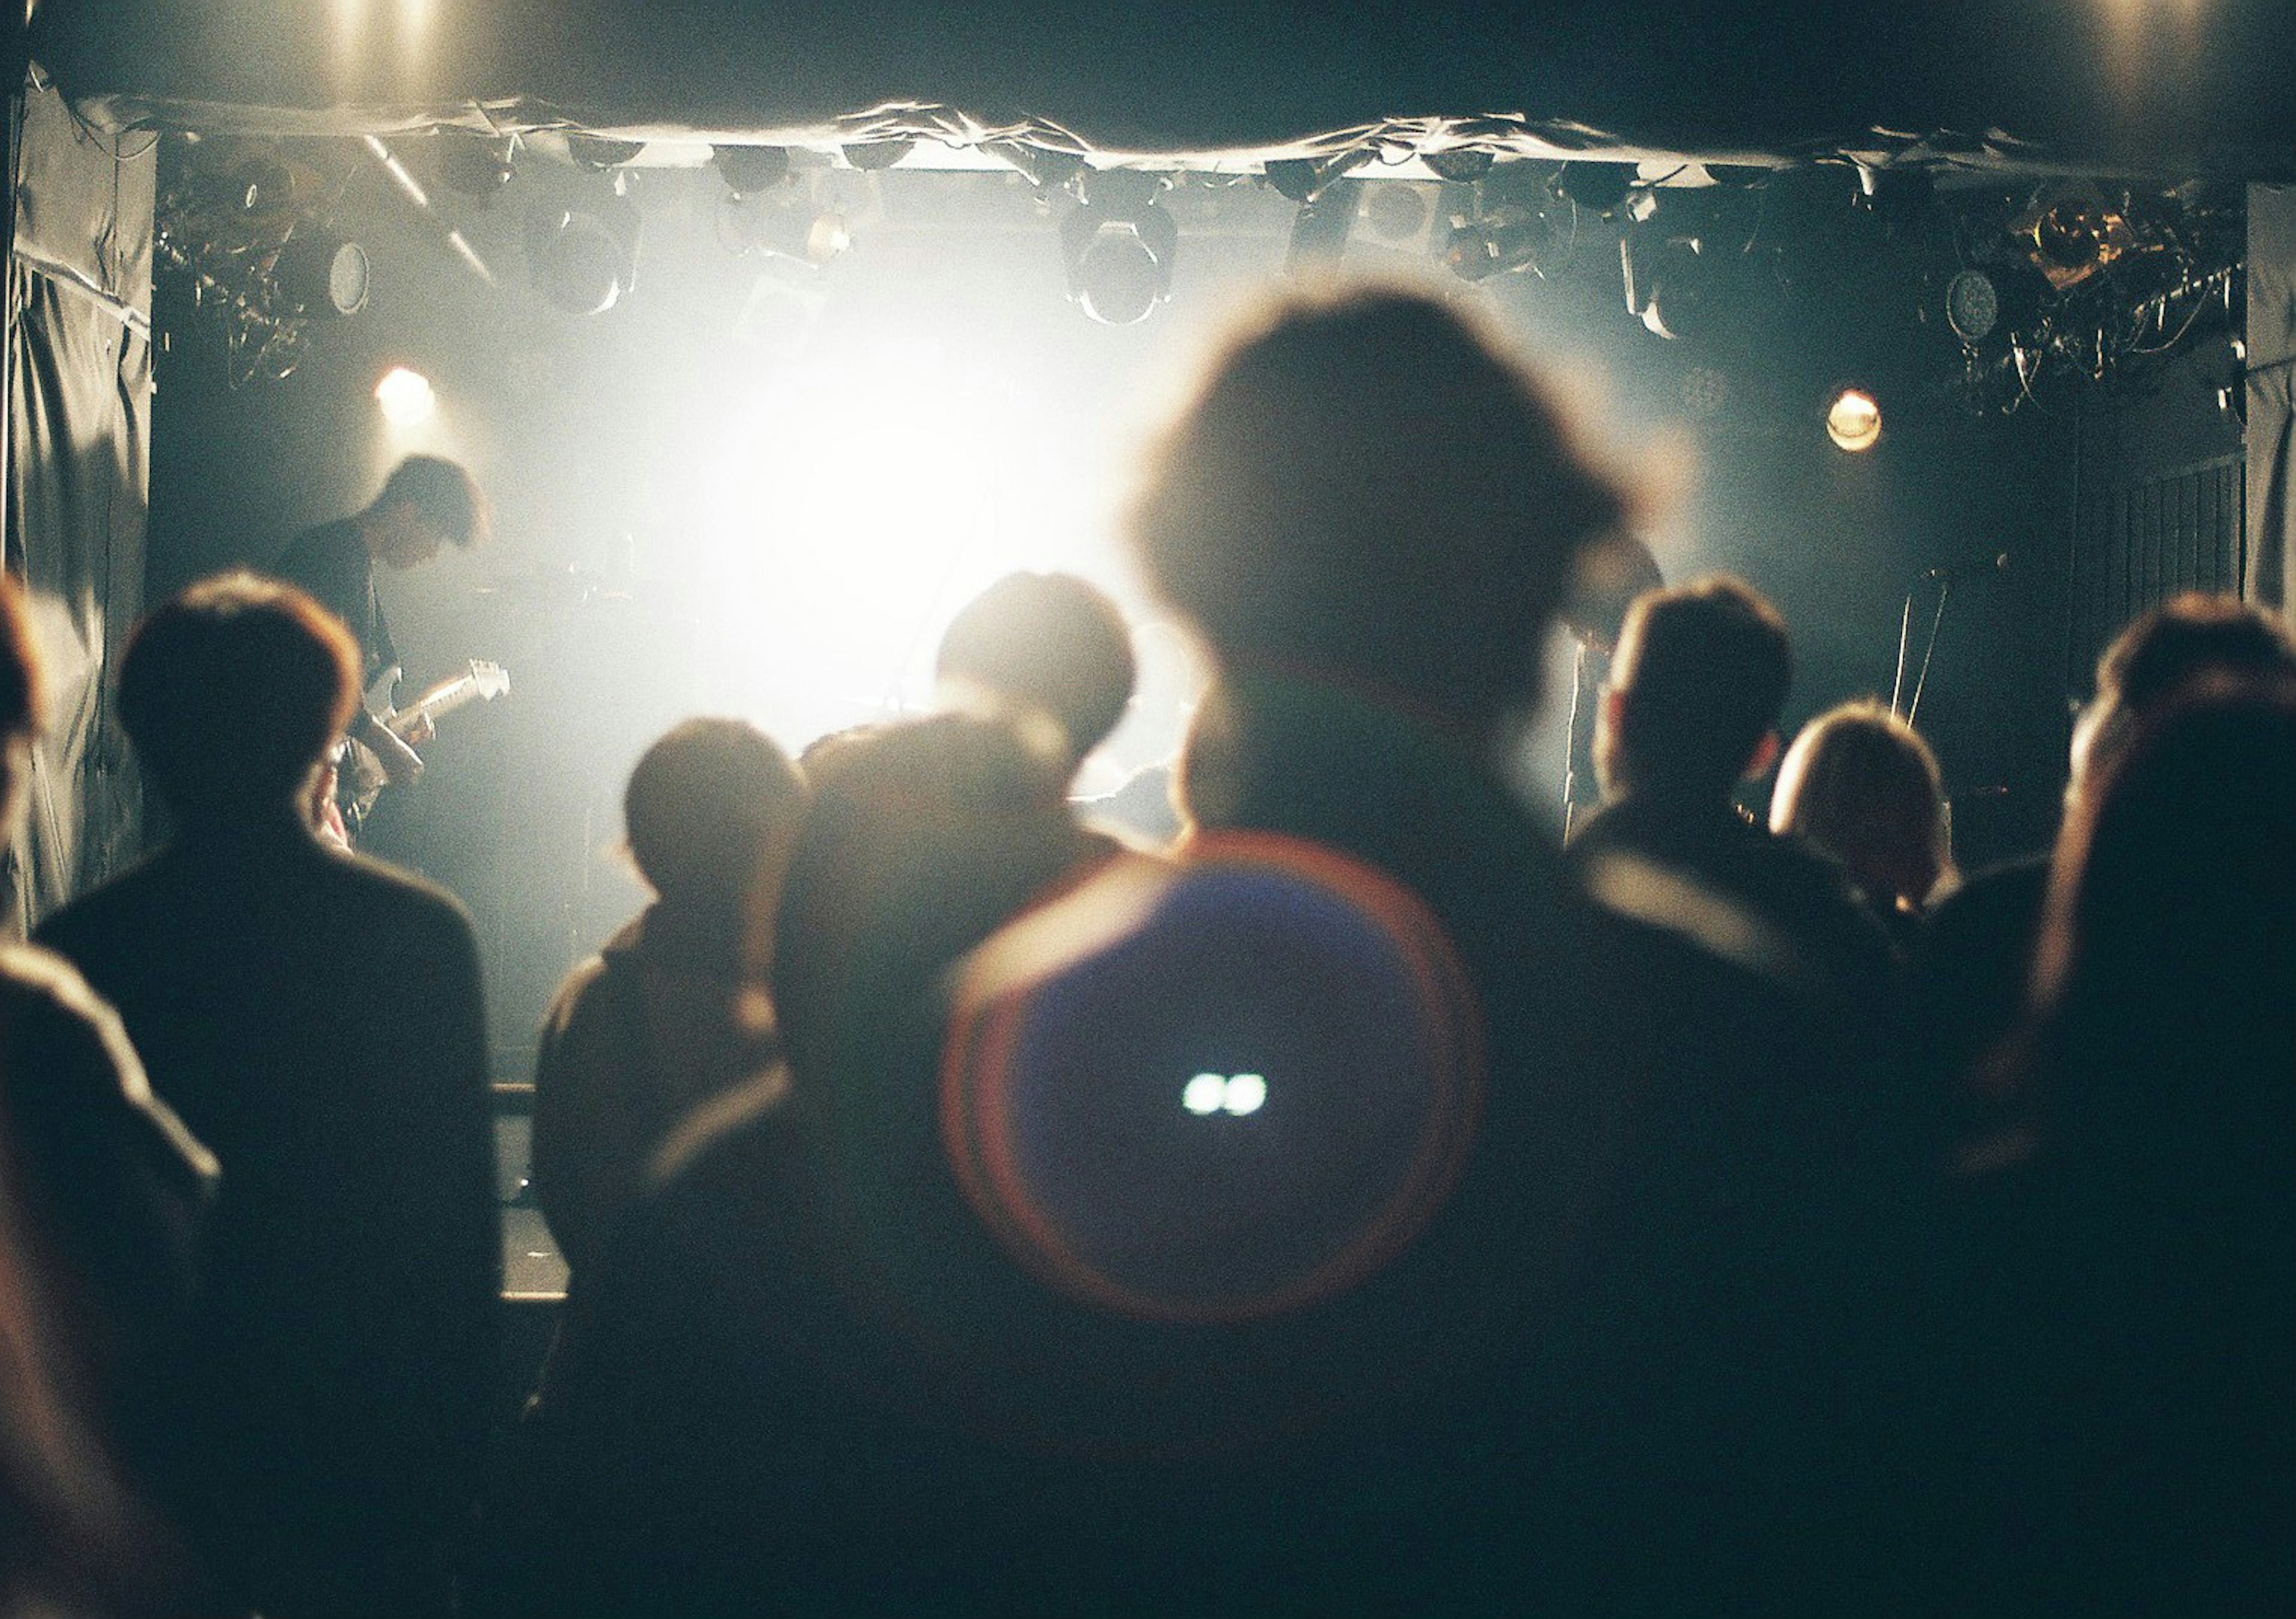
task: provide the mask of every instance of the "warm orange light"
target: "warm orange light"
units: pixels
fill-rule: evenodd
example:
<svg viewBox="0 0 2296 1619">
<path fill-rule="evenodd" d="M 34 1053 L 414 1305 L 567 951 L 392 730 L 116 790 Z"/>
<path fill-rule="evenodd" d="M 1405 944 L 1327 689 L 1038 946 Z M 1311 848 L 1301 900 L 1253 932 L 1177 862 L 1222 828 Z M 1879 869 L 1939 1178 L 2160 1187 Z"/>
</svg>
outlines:
<svg viewBox="0 0 2296 1619">
<path fill-rule="evenodd" d="M 1837 446 L 1850 453 L 1861 453 L 1872 448 L 1881 437 L 1882 419 L 1879 405 L 1871 395 L 1857 388 L 1844 388 L 1834 397 L 1826 415 L 1827 434 Z"/>
</svg>

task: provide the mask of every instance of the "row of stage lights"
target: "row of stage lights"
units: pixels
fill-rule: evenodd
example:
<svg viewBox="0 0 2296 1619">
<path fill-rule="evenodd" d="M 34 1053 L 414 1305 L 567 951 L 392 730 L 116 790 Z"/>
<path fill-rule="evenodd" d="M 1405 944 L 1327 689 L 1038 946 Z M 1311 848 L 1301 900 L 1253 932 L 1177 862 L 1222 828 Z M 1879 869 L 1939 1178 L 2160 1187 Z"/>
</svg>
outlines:
<svg viewBox="0 0 2296 1619">
<path fill-rule="evenodd" d="M 1708 165 L 1709 186 L 1663 190 L 1631 163 L 1504 161 L 1472 148 L 1426 152 L 1419 159 L 1440 188 L 1367 178 L 1370 150 L 1265 164 L 1263 182 L 1296 207 L 1286 265 L 1294 275 L 1339 263 L 1358 223 L 1382 245 L 1413 244 L 1470 285 L 1505 276 L 1554 277 L 1596 233 L 1617 239 L 1625 307 L 1656 338 L 1696 342 L 1726 331 L 1777 272 L 1778 241 L 1844 203 L 1876 217 L 1893 236 L 1958 221 L 1934 316 L 1962 347 L 1971 397 L 2013 409 L 2047 368 L 2101 379 L 2125 358 L 2172 348 L 2209 309 L 2235 307 L 2239 266 L 2209 209 L 2175 193 L 2148 200 L 2076 184 L 2047 185 L 1972 233 L 1968 212 L 1942 209 L 1928 168 L 1820 164 L 1784 170 Z M 367 299 L 367 257 L 322 223 L 345 184 L 258 147 L 201 162 L 195 142 L 181 183 L 161 199 L 158 250 L 224 323 L 240 373 L 281 376 L 292 368 L 312 322 L 356 315 Z M 1128 168 L 1094 168 L 1082 155 L 1017 143 L 987 148 L 1061 211 L 1056 230 L 1070 298 L 1091 320 L 1115 326 L 1142 322 L 1170 297 L 1182 229 L 1163 201 L 1179 177 Z M 569 162 L 526 208 L 519 234 L 532 289 L 554 307 L 581 317 L 608 312 L 636 285 L 640 222 L 627 169 L 644 143 L 572 132 L 562 136 Z M 802 163 L 783 147 L 716 146 L 717 233 L 727 249 L 822 268 L 847 252 L 853 236 L 817 159 Z M 521 138 L 445 128 L 432 138 L 438 183 L 465 198 L 496 199 L 521 169 Z M 843 147 L 842 166 L 868 172 L 898 165 L 915 143 L 886 139 Z M 366 149 L 425 214 L 439 217 L 427 189 L 384 143 L 369 136 Z M 488 282 L 496 276 L 460 233 L 439 217 L 447 244 Z"/>
</svg>

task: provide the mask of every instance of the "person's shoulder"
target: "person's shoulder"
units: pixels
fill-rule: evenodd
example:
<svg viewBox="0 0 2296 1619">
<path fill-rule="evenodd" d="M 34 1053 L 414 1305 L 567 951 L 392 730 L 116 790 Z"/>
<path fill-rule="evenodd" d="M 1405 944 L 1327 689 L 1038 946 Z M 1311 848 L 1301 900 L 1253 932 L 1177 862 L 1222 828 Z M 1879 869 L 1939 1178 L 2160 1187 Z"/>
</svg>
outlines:
<svg viewBox="0 0 2296 1619">
<path fill-rule="evenodd" d="M 351 557 L 355 551 L 362 552 L 357 525 L 347 519 L 323 523 L 299 531 L 292 536 L 280 552 L 278 564 L 283 569 L 296 565 L 309 565 Z"/>
<path fill-rule="evenodd" d="M 399 947 L 428 953 L 445 945 L 461 952 L 475 952 L 475 930 L 469 910 L 458 897 L 428 879 L 365 854 L 315 846 L 315 887 L 326 908 L 357 920 L 363 931 L 387 952 Z"/>
<path fill-rule="evenodd" d="M 32 944 L 45 954 L 66 959 L 85 972 L 86 951 L 102 948 L 138 927 L 137 917 L 164 902 L 159 892 L 166 886 L 160 860 L 155 856 L 99 885 L 45 918 L 32 931 Z"/>
<path fill-rule="evenodd" d="M 92 1026 L 118 1026 L 117 1014 L 89 985 L 80 971 L 67 957 L 41 944 L 0 944 L 0 1001 L 4 1001 L 12 1019 L 27 1015 L 50 1015 Z"/>
</svg>

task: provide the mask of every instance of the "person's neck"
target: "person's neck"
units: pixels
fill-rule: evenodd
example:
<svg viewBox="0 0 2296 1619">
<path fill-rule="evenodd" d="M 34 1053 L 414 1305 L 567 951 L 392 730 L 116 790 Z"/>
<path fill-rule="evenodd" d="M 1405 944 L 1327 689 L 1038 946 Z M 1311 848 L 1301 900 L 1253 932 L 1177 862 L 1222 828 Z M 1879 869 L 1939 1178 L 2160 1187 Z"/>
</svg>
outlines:
<svg viewBox="0 0 2296 1619">
<path fill-rule="evenodd" d="M 316 835 L 296 801 L 290 798 L 276 806 L 242 805 L 189 813 L 176 806 L 174 811 L 178 841 L 213 842 L 258 842 L 281 840 L 316 843 Z"/>
</svg>

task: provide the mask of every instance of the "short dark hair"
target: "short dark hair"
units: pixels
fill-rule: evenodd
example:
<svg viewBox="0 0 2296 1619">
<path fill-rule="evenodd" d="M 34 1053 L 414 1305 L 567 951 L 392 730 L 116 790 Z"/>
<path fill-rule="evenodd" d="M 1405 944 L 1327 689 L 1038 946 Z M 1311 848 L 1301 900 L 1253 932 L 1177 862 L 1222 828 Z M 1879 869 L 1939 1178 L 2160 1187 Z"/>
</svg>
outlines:
<svg viewBox="0 0 2296 1619">
<path fill-rule="evenodd" d="M 1718 796 L 1730 792 L 1762 738 L 1777 727 L 1791 685 L 1794 666 L 1787 625 L 1773 605 L 1738 577 L 1717 575 L 1638 596 L 1628 611 L 1611 674 L 1611 684 L 1622 694 L 1619 719 L 1608 749 L 1608 773 L 1625 791 L 1660 789 Z"/>
<path fill-rule="evenodd" d="M 45 695 L 36 643 L 33 639 L 25 591 L 12 575 L 0 570 L 0 740 L 30 735 L 41 730 Z"/>
<path fill-rule="evenodd" d="M 2077 789 L 2131 740 L 2144 718 L 2202 676 L 2276 677 L 2296 675 L 2296 641 L 2283 624 L 2261 609 L 2230 597 L 2194 592 L 2182 593 L 2131 622 L 2108 644 L 2096 666 L 2095 697 L 2076 727 L 2073 762 Z"/>
<path fill-rule="evenodd" d="M 1363 287 L 1283 298 L 1218 356 L 1190 407 L 1161 439 L 1129 515 L 1130 536 L 1155 589 L 1201 630 L 1221 661 L 1289 661 L 1378 684 L 1454 717 L 1485 726 L 1537 695 L 1543 631 L 1555 612 L 1574 552 L 1624 523 L 1627 495 L 1575 443 L 1546 387 L 1507 355 L 1483 325 L 1428 295 L 1401 288 Z"/>
<path fill-rule="evenodd" d="M 664 897 L 684 897 L 726 890 L 739 891 L 765 847 L 778 832 L 794 832 L 808 800 L 804 777 L 781 748 L 754 726 L 739 719 L 706 717 L 685 720 L 658 739 L 643 755 L 629 778 L 624 798 L 626 830 L 631 854 L 648 882 Z"/>
<path fill-rule="evenodd" d="M 2202 673 L 2265 675 L 2296 673 L 2296 647 L 2286 626 L 2259 609 L 2230 597 L 2186 592 L 2136 620 L 2115 637 L 2100 658 L 2095 677 L 2099 694 L 2112 693 L 2125 706 L 2141 708 L 2155 704 Z"/>
<path fill-rule="evenodd" d="M 335 617 L 293 585 L 236 570 L 196 583 L 152 613 L 131 634 L 119 667 L 119 709 L 122 724 L 144 766 L 172 809 L 189 818 L 229 818 L 266 811 L 290 799 L 350 718 L 357 699 L 358 650 L 351 634 Z"/>
<path fill-rule="evenodd" d="M 412 505 L 423 521 L 449 544 L 466 550 L 484 538 L 488 527 L 488 507 L 482 492 L 469 471 L 458 463 L 440 457 L 415 454 L 403 458 L 389 476 L 373 504 L 379 509 L 404 503 Z"/>
<path fill-rule="evenodd" d="M 940 642 L 935 670 L 939 679 L 963 679 L 1042 710 L 1062 727 L 1074 756 L 1080 759 L 1105 740 L 1122 717 L 1133 692 L 1136 669 L 1128 626 L 1120 610 L 1103 593 L 1072 574 L 1021 572 L 1006 576 L 991 585 L 957 614 Z"/>
</svg>

